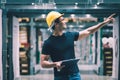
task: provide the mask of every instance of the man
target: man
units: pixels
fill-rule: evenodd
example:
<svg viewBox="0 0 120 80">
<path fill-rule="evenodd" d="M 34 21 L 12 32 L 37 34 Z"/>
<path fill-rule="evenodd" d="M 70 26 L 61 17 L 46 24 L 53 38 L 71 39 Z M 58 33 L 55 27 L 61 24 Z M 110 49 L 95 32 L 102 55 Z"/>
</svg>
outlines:
<svg viewBox="0 0 120 80">
<path fill-rule="evenodd" d="M 112 21 L 113 21 L 113 16 L 116 14 L 113 14 L 104 21 L 94 26 L 88 28 L 82 31 L 78 32 L 64 32 L 64 28 L 65 29 L 67 28 L 66 23 L 63 17 L 63 14 L 60 13 L 55 11 L 50 11 L 52 12 L 49 12 L 46 18 L 47 23 L 50 31 L 51 29 L 53 33 L 52 34 L 44 43 L 43 45 L 41 57 L 41 66 L 44 68 L 54 68 L 54 80 L 81 80 L 80 74 L 79 72 L 78 65 L 76 64 L 69 66 L 67 66 L 61 65 L 61 60 L 64 60 L 71 59 L 75 58 L 74 45 L 74 41 L 80 40 L 86 37 L 95 32 L 100 28 L 104 26 L 106 24 Z M 52 61 L 52 62 L 49 61 L 50 57 Z M 59 70 L 61 71 L 58 71 Z"/>
</svg>

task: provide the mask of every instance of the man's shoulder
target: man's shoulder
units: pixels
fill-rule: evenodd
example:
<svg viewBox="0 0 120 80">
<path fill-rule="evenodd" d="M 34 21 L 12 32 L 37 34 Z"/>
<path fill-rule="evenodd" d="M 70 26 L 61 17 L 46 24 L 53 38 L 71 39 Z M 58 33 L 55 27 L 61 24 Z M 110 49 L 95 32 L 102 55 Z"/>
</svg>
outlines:
<svg viewBox="0 0 120 80">
<path fill-rule="evenodd" d="M 50 36 L 49 39 L 48 37 L 45 41 L 44 39 L 44 44 L 50 44 L 51 38 Z"/>
<path fill-rule="evenodd" d="M 65 34 L 72 34 L 74 32 L 68 31 L 66 31 Z"/>
<path fill-rule="evenodd" d="M 66 32 L 64 33 L 69 35 L 70 34 L 78 34 L 80 32 L 72 31 L 68 31 Z"/>
</svg>

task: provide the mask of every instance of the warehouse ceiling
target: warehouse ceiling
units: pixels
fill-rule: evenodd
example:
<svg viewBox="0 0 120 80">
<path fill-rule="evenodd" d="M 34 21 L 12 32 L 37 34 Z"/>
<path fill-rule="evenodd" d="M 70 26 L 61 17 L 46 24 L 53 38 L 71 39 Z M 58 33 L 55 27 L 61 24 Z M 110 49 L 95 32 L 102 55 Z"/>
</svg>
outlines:
<svg viewBox="0 0 120 80">
<path fill-rule="evenodd" d="M 94 4 L 98 2 L 107 3 L 120 3 L 120 0 L 0 0 L 2 2 L 0 3 L 14 4 L 28 4 L 41 2 L 46 3 L 53 2 L 53 1 L 57 4 L 73 4 L 77 3 L 82 4 L 88 4 L 86 3 Z"/>
<path fill-rule="evenodd" d="M 73 27 L 71 26 L 76 25 L 78 27 L 85 28 L 93 25 L 99 22 L 103 21 L 103 18 L 108 16 L 114 12 L 119 12 L 119 10 L 118 10 L 120 6 L 119 3 L 120 1 L 118 0 L 114 0 L 114 2 L 113 2 L 110 0 L 109 1 L 105 0 L 104 1 L 102 0 L 4 0 L 2 0 L 7 2 L 2 2 L 2 4 L 7 4 L 4 7 L 6 8 L 8 16 L 15 16 L 20 18 L 24 18 L 25 17 L 29 18 L 31 17 L 36 19 L 37 21 L 38 19 L 38 26 L 42 26 L 42 22 L 44 26 L 45 19 L 44 21 L 40 16 L 45 14 L 46 15 L 49 11 L 53 10 L 58 11 L 62 13 L 65 13 L 65 18 L 67 18 L 69 27 Z M 91 14 L 91 16 L 94 16 L 88 18 L 83 15 L 88 15 L 86 14 Z M 74 13 L 76 17 L 73 19 L 72 20 L 70 15 L 73 15 Z M 48 3 L 56 3 L 52 5 Z M 97 5 L 98 1 L 100 2 L 101 3 Z M 41 1 L 42 1 L 42 5 L 41 6 Z M 116 4 L 117 2 L 117 6 Z"/>
</svg>

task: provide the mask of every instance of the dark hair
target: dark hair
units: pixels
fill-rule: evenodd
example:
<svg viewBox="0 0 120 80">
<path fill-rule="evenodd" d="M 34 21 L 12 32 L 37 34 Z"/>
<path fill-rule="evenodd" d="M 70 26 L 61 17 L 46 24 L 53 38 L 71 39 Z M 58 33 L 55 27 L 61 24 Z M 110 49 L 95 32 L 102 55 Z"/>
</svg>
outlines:
<svg viewBox="0 0 120 80">
<path fill-rule="evenodd" d="M 58 17 L 55 21 L 55 23 L 59 23 L 60 21 Z"/>
</svg>

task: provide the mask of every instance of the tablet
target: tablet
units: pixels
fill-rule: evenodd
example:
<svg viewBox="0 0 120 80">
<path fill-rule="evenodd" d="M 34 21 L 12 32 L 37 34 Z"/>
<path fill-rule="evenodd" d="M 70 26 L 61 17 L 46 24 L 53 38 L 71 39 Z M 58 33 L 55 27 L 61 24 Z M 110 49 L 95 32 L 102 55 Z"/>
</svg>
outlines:
<svg viewBox="0 0 120 80">
<path fill-rule="evenodd" d="M 76 59 L 72 59 L 64 60 L 62 61 L 61 65 L 69 66 L 72 65 L 77 64 L 77 62 L 81 59 L 77 58 L 74 58 Z"/>
</svg>

